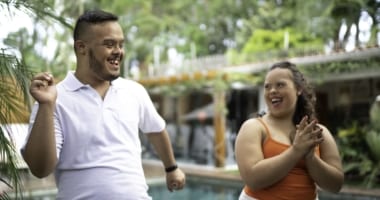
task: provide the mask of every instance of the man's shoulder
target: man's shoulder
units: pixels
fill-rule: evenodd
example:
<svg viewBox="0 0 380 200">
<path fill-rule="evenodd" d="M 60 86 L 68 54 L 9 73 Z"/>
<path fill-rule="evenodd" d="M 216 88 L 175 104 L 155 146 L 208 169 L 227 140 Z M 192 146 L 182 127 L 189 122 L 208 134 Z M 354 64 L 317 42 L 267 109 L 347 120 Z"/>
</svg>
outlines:
<svg viewBox="0 0 380 200">
<path fill-rule="evenodd" d="M 138 82 L 134 80 L 126 78 L 120 77 L 119 78 L 113 81 L 112 84 L 113 85 L 118 88 L 131 89 L 144 89 L 144 87 Z"/>
</svg>

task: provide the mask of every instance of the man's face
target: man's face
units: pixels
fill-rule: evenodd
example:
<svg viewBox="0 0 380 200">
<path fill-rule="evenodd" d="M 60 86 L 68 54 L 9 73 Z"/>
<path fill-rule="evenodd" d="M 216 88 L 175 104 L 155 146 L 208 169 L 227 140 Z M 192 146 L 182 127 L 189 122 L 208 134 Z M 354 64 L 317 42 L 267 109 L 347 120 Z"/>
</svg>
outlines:
<svg viewBox="0 0 380 200">
<path fill-rule="evenodd" d="M 94 25 L 90 26 L 91 31 L 88 32 L 94 34 L 88 37 L 92 39 L 89 41 L 88 58 L 89 69 L 91 70 L 90 74 L 94 75 L 96 79 L 111 81 L 119 77 L 120 75 L 120 71 L 124 54 L 123 44 L 124 42 L 124 36 L 122 30 L 120 26 L 117 22 L 106 22 Z"/>
</svg>

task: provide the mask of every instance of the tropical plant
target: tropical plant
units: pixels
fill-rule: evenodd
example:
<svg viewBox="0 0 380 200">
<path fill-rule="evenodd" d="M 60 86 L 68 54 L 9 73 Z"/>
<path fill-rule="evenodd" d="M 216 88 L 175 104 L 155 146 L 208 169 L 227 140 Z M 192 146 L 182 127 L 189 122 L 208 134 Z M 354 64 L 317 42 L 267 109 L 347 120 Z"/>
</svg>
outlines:
<svg viewBox="0 0 380 200">
<path fill-rule="evenodd" d="M 369 158 L 368 152 L 365 139 L 365 132 L 357 122 L 353 122 L 349 127 L 338 129 L 338 142 L 339 148 L 343 163 L 343 169 L 345 173 L 348 180 L 355 179 L 359 179 L 371 171 L 371 162 Z"/>
<path fill-rule="evenodd" d="M 15 123 L 26 122 L 30 111 L 30 97 L 28 93 L 30 80 L 32 75 L 31 66 L 34 61 L 26 59 L 25 48 L 16 45 L 12 39 L 16 37 L 12 37 L 2 41 L 9 46 L 0 48 L 0 138 L 0 181 L 11 187 L 16 199 L 22 196 L 22 183 L 18 168 L 18 158 L 14 141 L 14 135 L 20 133 L 12 132 L 7 127 L 8 124 Z M 29 1 L 15 0 L 0 0 L 0 11 L 3 15 L 3 17 L 11 19 L 19 12 L 25 13 L 37 21 L 42 21 L 48 19 L 58 20 L 65 25 L 65 21 L 53 13 L 51 7 L 55 1 L 43 1 L 33 0 Z M 4 191 L 0 191 L 0 199 L 10 199 L 9 195 Z M 22 34 L 19 38 L 27 40 L 27 34 Z M 26 33 L 26 31 L 20 31 L 19 34 Z M 34 41 L 34 37 L 29 38 Z M 33 52 L 32 48 L 29 52 Z M 21 46 L 22 41 L 19 41 Z M 28 46 L 33 48 L 33 45 Z M 18 52 L 19 54 L 13 53 Z"/>
<path fill-rule="evenodd" d="M 370 173 L 366 176 L 365 181 L 366 185 L 370 188 L 375 186 L 376 182 L 377 184 L 379 179 L 380 173 L 380 132 L 375 130 L 371 130 L 367 133 L 366 137 L 366 141 L 370 150 L 372 163 L 371 169 Z"/>
<path fill-rule="evenodd" d="M 31 73 L 19 59 L 13 55 L 7 54 L 4 49 L 0 53 L 0 82 L 1 80 L 0 89 L 0 125 L 4 126 L 15 121 L 22 120 L 20 117 L 25 116 L 26 111 L 22 109 L 29 107 L 24 105 L 29 105 L 28 87 Z M 21 190 L 21 183 L 17 165 L 17 155 L 14 144 L 9 138 L 13 137 L 12 135 L 18 133 L 11 133 L 5 130 L 7 128 L 0 128 L 0 174 L 3 182 L 5 182 L 10 186 L 11 186 L 16 193 L 16 199 Z M 2 198 L 7 199 L 7 194 L 4 194 Z"/>
<path fill-rule="evenodd" d="M 380 103 L 377 99 L 371 107 L 370 112 L 370 121 L 369 128 L 368 132 L 366 136 L 366 141 L 370 151 L 370 156 L 373 164 L 372 169 L 368 176 L 366 178 L 365 182 L 367 185 L 367 187 L 372 187 L 377 183 L 379 183 L 380 173 L 380 119 Z"/>
<path fill-rule="evenodd" d="M 233 63 L 244 62 L 255 62 L 290 57 L 300 56 L 314 54 L 318 53 L 323 52 L 323 47 L 324 45 L 322 39 L 316 37 L 309 34 L 304 34 L 293 29 L 294 28 L 288 27 L 290 28 L 273 30 L 267 29 L 256 29 L 243 47 L 239 54 L 231 55 L 229 62 Z M 232 49 L 227 53 L 232 54 L 230 53 L 237 50 Z"/>
<path fill-rule="evenodd" d="M 370 124 L 360 126 L 355 122 L 348 128 L 339 130 L 338 134 L 339 138 L 338 142 L 344 165 L 344 171 L 348 180 L 354 181 L 359 181 L 368 188 L 372 188 L 378 186 L 380 178 L 380 126 L 379 128 L 380 119 L 379 104 L 378 106 L 375 101 L 370 110 Z"/>
</svg>

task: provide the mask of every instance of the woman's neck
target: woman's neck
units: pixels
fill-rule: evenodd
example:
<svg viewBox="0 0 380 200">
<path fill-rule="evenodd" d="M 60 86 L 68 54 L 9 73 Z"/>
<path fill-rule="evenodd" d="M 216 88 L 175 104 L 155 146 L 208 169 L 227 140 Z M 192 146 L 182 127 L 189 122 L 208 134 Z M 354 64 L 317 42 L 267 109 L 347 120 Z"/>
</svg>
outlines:
<svg viewBox="0 0 380 200">
<path fill-rule="evenodd" d="M 274 116 L 269 113 L 265 115 L 268 121 L 273 123 L 280 124 L 293 124 L 292 117 L 293 116 Z"/>
<path fill-rule="evenodd" d="M 266 122 L 271 126 L 279 130 L 282 130 L 285 134 L 289 135 L 288 136 L 291 144 L 293 142 L 296 128 L 292 120 L 292 117 L 278 117 L 268 114 L 264 117 L 266 117 Z"/>
</svg>

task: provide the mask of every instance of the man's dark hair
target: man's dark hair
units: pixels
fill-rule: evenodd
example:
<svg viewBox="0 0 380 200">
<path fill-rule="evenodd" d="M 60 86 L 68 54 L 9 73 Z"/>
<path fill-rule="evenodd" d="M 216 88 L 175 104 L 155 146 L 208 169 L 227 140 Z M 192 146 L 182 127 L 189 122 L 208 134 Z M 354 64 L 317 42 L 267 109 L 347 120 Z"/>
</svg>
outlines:
<svg viewBox="0 0 380 200">
<path fill-rule="evenodd" d="M 87 29 L 89 25 L 92 25 L 105 22 L 108 21 L 117 21 L 119 17 L 115 15 L 101 10 L 90 10 L 88 11 L 87 11 L 79 17 L 75 25 L 74 30 L 73 36 L 74 40 L 75 41 L 80 39 L 82 33 Z"/>
</svg>

